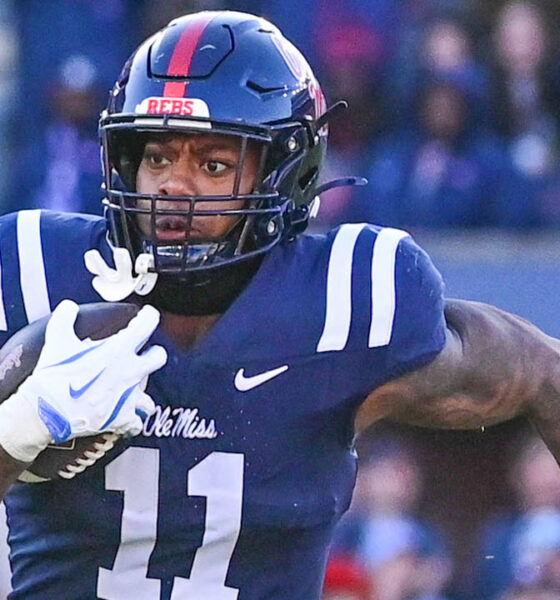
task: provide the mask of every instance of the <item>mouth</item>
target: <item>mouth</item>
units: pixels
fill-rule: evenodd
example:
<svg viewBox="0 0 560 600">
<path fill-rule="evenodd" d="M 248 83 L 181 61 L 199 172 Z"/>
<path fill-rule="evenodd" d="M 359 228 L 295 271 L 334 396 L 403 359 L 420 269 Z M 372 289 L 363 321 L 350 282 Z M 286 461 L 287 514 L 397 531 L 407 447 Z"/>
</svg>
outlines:
<svg viewBox="0 0 560 600">
<path fill-rule="evenodd" d="M 182 241 L 186 239 L 187 231 L 192 234 L 197 230 L 191 226 L 190 228 L 187 218 L 180 216 L 161 216 L 156 219 L 156 235 L 158 239 L 168 241 Z"/>
</svg>

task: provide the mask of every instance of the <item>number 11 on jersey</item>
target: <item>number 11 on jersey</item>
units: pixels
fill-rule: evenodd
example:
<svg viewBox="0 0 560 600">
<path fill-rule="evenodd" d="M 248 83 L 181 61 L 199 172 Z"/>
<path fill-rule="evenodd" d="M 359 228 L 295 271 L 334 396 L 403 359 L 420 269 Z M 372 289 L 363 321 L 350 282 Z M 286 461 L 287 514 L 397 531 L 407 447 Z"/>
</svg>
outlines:
<svg viewBox="0 0 560 600">
<path fill-rule="evenodd" d="M 159 450 L 151 448 L 130 448 L 106 466 L 106 489 L 124 491 L 124 504 L 121 527 L 121 541 L 112 569 L 98 568 L 97 596 L 104 600 L 160 600 L 161 581 L 147 577 L 149 560 L 157 541 L 157 526 L 159 467 Z M 206 598 L 214 600 L 237 600 L 239 590 L 224 585 L 230 561 L 240 532 L 242 508 L 244 459 L 243 454 L 213 452 L 187 472 L 187 495 L 206 497 L 205 527 L 202 544 L 196 551 L 189 578 L 175 577 L 170 600 L 181 600 L 185 598 Z"/>
</svg>

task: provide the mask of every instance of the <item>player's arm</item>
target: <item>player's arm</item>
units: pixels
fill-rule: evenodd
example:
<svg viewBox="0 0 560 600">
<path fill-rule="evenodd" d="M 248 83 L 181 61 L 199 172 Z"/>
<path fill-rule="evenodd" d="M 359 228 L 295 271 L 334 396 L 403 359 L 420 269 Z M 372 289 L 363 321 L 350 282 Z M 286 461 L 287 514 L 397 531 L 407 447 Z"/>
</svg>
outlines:
<svg viewBox="0 0 560 600">
<path fill-rule="evenodd" d="M 0 446 L 0 499 L 4 497 L 5 493 L 7 492 L 12 483 L 14 483 L 19 475 L 25 470 L 27 464 L 18 461 L 13 458 Z"/>
<path fill-rule="evenodd" d="M 429 427 L 467 429 L 491 425 L 523 414 L 528 416 L 538 428 L 551 451 L 560 459 L 560 340 L 549 337 L 535 326 L 521 318 L 488 305 L 469 301 L 447 300 L 445 307 L 447 327 L 445 348 L 430 364 L 381 386 L 370 394 L 357 416 L 357 428 L 361 430 L 380 418 Z"/>
</svg>

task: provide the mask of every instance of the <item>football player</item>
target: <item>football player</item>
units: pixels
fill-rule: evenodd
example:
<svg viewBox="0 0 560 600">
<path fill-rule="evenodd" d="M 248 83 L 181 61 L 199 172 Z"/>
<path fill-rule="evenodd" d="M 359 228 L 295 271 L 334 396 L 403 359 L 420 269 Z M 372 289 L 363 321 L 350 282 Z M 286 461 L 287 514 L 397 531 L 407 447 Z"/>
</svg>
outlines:
<svg viewBox="0 0 560 600">
<path fill-rule="evenodd" d="M 105 193 L 105 218 L 28 210 L 0 219 L 2 341 L 33 320 L 53 312 L 37 368 L 0 407 L 0 471 L 10 527 L 13 598 L 38 600 L 95 598 L 107 600 L 306 600 L 319 599 L 331 531 L 349 503 L 356 472 L 354 433 L 382 418 L 435 427 L 475 428 L 526 413 L 540 429 L 551 450 L 560 457 L 560 344 L 523 320 L 487 305 L 443 299 L 441 278 L 428 257 L 405 231 L 365 224 L 346 224 L 321 237 L 302 234 L 318 207 L 318 195 L 332 183 L 319 184 L 331 114 L 307 61 L 273 24 L 255 16 L 234 12 L 204 12 L 179 18 L 142 44 L 126 63 L 100 121 Z M 109 430 L 124 436 L 104 458 L 73 467 L 67 478 L 39 482 L 24 469 L 51 442 Z M 144 307 L 128 328 L 97 346 L 73 335 L 76 305 L 100 300 L 136 302 Z M 138 352 L 148 338 L 155 346 Z"/>
</svg>

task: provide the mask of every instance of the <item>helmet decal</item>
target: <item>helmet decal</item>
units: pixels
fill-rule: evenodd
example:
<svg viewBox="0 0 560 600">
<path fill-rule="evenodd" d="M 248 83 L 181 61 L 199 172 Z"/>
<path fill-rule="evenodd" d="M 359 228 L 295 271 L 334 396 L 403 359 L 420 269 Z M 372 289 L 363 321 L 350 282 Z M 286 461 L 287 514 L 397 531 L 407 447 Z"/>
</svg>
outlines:
<svg viewBox="0 0 560 600">
<path fill-rule="evenodd" d="M 322 91 L 308 63 L 298 49 L 278 31 L 278 35 L 273 35 L 272 39 L 275 46 L 280 53 L 286 64 L 292 73 L 301 83 L 302 87 L 307 86 L 309 94 L 313 102 L 315 111 L 314 119 L 317 119 L 326 112 L 327 108 L 326 101 Z M 327 131 L 327 127 L 325 126 L 318 132 L 322 135 L 326 135 Z"/>
<path fill-rule="evenodd" d="M 204 32 L 214 15 L 209 12 L 198 13 L 189 26 L 183 28 L 172 52 L 167 69 L 167 76 L 174 77 L 188 77 L 189 75 L 193 56 Z M 183 97 L 185 94 L 187 82 L 171 81 L 167 81 L 164 87 L 164 96 L 169 97 Z M 172 21 L 169 26 L 171 28 L 174 26 Z"/>
<path fill-rule="evenodd" d="M 311 76 L 311 69 L 297 48 L 281 34 L 272 36 L 272 41 L 282 56 L 288 67 L 295 77 L 303 82 Z"/>
<path fill-rule="evenodd" d="M 180 98 L 158 97 L 150 97 L 144 99 L 141 103 L 137 104 L 135 111 L 138 114 L 157 115 L 168 114 L 209 118 L 210 115 L 208 106 L 204 100 L 195 98 Z"/>
</svg>

